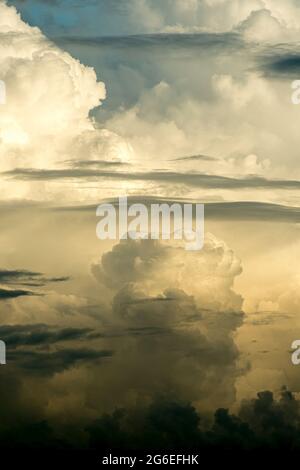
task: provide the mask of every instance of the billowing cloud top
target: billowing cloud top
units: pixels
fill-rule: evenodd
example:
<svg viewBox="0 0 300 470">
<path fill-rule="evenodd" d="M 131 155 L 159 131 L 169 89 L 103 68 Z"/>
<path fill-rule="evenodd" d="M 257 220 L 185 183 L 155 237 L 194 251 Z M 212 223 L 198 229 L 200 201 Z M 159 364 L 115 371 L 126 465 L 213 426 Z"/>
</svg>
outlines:
<svg viewBox="0 0 300 470">
<path fill-rule="evenodd" d="M 6 104 L 0 108 L 0 147 L 1 169 L 17 166 L 29 166 L 42 167 L 54 165 L 57 161 L 73 158 L 93 158 L 94 154 L 103 153 L 106 158 L 119 158 L 119 148 L 122 144 L 120 139 L 111 132 L 103 129 L 97 129 L 89 114 L 92 109 L 100 105 L 106 94 L 104 83 L 98 82 L 94 69 L 83 65 L 69 54 L 61 50 L 45 37 L 38 28 L 30 26 L 23 21 L 14 7 L 9 7 L 4 3 L 0 3 L 0 56 L 1 80 L 6 84 Z"/>
</svg>

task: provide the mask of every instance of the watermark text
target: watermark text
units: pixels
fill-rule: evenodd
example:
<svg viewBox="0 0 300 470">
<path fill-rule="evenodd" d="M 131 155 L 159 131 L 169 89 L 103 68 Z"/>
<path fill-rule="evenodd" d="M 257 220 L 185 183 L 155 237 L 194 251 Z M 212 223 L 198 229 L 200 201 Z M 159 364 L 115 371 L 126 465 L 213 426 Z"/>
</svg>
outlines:
<svg viewBox="0 0 300 470">
<path fill-rule="evenodd" d="M 113 204 L 109 203 L 102 204 L 97 207 L 96 215 L 102 218 L 97 225 L 96 232 L 97 236 L 100 240 L 104 240 L 108 239 L 113 240 L 130 238 L 134 240 L 140 239 L 185 240 L 185 246 L 186 250 L 191 251 L 199 250 L 203 247 L 204 239 L 204 204 L 178 203 L 169 204 L 165 203 L 157 204 L 150 204 L 150 208 L 144 204 L 140 203 L 128 204 L 127 196 L 119 197 L 118 212 Z"/>
</svg>

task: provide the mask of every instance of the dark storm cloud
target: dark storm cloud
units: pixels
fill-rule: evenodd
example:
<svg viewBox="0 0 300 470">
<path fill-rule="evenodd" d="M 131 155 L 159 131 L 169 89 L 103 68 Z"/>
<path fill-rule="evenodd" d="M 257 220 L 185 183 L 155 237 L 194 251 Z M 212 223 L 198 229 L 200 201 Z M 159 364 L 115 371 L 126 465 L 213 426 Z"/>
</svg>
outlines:
<svg viewBox="0 0 300 470">
<path fill-rule="evenodd" d="M 18 289 L 6 289 L 0 288 L 0 301 L 3 300 L 7 300 L 17 298 L 23 296 L 30 296 L 39 295 L 35 293 L 28 290 Z"/>
<path fill-rule="evenodd" d="M 2 172 L 2 175 L 16 180 L 31 181 L 47 181 L 63 179 L 82 179 L 93 180 L 103 178 L 123 180 L 127 180 L 172 183 L 181 184 L 192 187 L 196 187 L 208 189 L 273 189 L 300 190 L 300 180 L 270 179 L 258 176 L 250 176 L 243 178 L 237 178 L 197 173 L 188 173 L 169 171 L 133 172 L 117 172 L 93 169 L 63 169 L 59 170 L 29 169 L 20 169 Z"/>
<path fill-rule="evenodd" d="M 165 397 L 156 397 L 151 404 L 127 408 L 120 408 L 108 413 L 100 415 L 97 419 L 89 420 L 84 429 L 87 443 L 73 435 L 64 442 L 59 438 L 53 426 L 42 416 L 30 416 L 23 411 L 20 420 L 0 428 L 1 441 L 0 447 L 31 449 L 91 449 L 96 450 L 97 455 L 107 455 L 107 449 L 128 451 L 141 450 L 153 451 L 196 450 L 202 459 L 206 450 L 211 462 L 215 455 L 221 456 L 224 450 L 232 462 L 237 451 L 248 451 L 243 456 L 251 457 L 250 451 L 255 451 L 256 462 L 260 455 L 257 451 L 271 451 L 273 455 L 277 451 L 285 451 L 283 456 L 291 456 L 285 452 L 300 451 L 300 409 L 299 402 L 288 390 L 283 390 L 277 400 L 270 391 L 259 392 L 255 398 L 243 402 L 235 414 L 230 413 L 228 409 L 220 408 L 215 410 L 211 421 L 190 403 Z M 20 414 L 21 406 L 21 388 L 11 379 L 4 384 L 2 400 L 9 404 L 8 416 L 17 406 Z"/>
<path fill-rule="evenodd" d="M 45 294 L 22 288 L 20 287 L 42 287 L 50 283 L 57 283 L 64 282 L 70 279 L 69 277 L 46 277 L 41 273 L 38 272 L 20 269 L 0 269 L 0 285 L 3 287 L 0 287 L 0 300 L 7 300 L 25 296 L 41 296 Z M 6 288 L 7 285 L 10 288 Z"/>
<path fill-rule="evenodd" d="M 298 55 L 293 55 L 289 56 L 286 56 L 279 59 L 275 59 L 269 66 L 269 70 L 272 72 L 280 74 L 294 75 L 298 75 L 299 77 L 300 67 L 300 56 Z"/>
<path fill-rule="evenodd" d="M 261 49 L 257 51 L 256 58 L 257 69 L 263 72 L 266 77 L 271 78 L 284 78 L 288 79 L 299 78 L 300 66 L 300 56 L 297 44 L 279 44 L 271 46 L 265 46 Z"/>
<path fill-rule="evenodd" d="M 49 345 L 60 342 L 77 340 L 82 339 L 87 339 L 92 330 L 88 328 L 58 328 L 41 324 L 30 324 L 28 325 L 6 325 L 0 326 L 0 338 L 5 341 L 5 342 L 9 348 L 15 348 L 19 346 L 40 346 Z"/>
<path fill-rule="evenodd" d="M 105 358 L 110 358 L 113 354 L 113 352 L 109 350 L 97 350 L 86 348 L 75 348 L 71 349 L 64 349 L 52 352 L 46 352 L 22 350 L 8 351 L 8 359 L 11 363 L 15 363 L 19 368 L 35 375 L 46 376 L 50 376 L 70 368 L 78 364 L 90 364 Z"/>
<path fill-rule="evenodd" d="M 242 402 L 237 414 L 230 414 L 229 410 L 221 408 L 216 410 L 212 422 L 208 427 L 201 413 L 189 403 L 171 401 L 167 399 L 156 400 L 149 407 L 138 410 L 120 409 L 111 414 L 104 415 L 88 426 L 90 447 L 95 448 L 106 447 L 123 449 L 127 448 L 148 449 L 196 449 L 200 451 L 218 449 L 218 451 L 247 450 L 300 450 L 300 405 L 291 392 L 284 390 L 277 401 L 269 390 L 258 393 L 256 398 L 251 400 Z"/>
<path fill-rule="evenodd" d="M 96 331 L 90 328 L 75 328 L 69 327 L 61 328 L 44 324 L 27 324 L 25 325 L 4 325 L 0 326 L 0 338 L 4 341 L 10 350 L 20 347 L 36 346 L 41 348 L 59 343 L 73 341 L 86 341 L 98 339 L 120 338 L 133 336 L 147 336 L 169 334 L 171 330 L 168 328 L 164 328 L 157 326 L 144 327 L 114 328 L 107 326 L 100 331 Z"/>
<path fill-rule="evenodd" d="M 48 283 L 54 283 L 69 281 L 69 277 L 54 277 L 50 278 L 44 277 L 42 273 L 25 270 L 21 270 L 15 269 L 17 270 L 0 269 L 0 284 L 11 284 L 27 286 L 36 287 L 44 286 Z"/>
<path fill-rule="evenodd" d="M 89 340 L 91 340 L 101 336 L 95 334 L 92 336 L 93 330 L 89 328 L 78 328 L 68 327 L 62 328 L 40 324 L 29 324 L 25 325 L 4 325 L 0 326 L 0 338 L 6 343 L 8 360 L 11 365 L 36 375 L 50 376 L 69 368 L 79 363 L 93 363 L 99 360 L 113 356 L 112 350 L 103 350 L 93 349 L 89 347 L 76 347 L 54 350 L 49 349 L 50 347 L 61 343 L 73 341 L 80 342 L 85 341 L 85 346 Z"/>
<path fill-rule="evenodd" d="M 175 448 L 180 449 L 192 447 L 197 441 L 198 445 L 201 432 L 199 426 L 200 422 L 200 418 L 193 406 L 187 403 L 181 403 L 164 400 L 158 400 L 148 407 L 141 410 L 127 410 L 123 409 L 117 410 L 113 413 L 104 415 L 90 424 L 87 428 L 89 439 L 89 444 L 91 448 L 104 448 L 107 446 L 110 448 L 131 448 L 166 449 Z"/>
<path fill-rule="evenodd" d="M 20 281 L 28 280 L 32 280 L 38 277 L 40 277 L 40 273 L 24 270 L 6 270 L 0 269 L 0 282 L 3 283 L 3 282 L 8 283 L 17 281 L 22 280 Z"/>
<path fill-rule="evenodd" d="M 282 78 L 299 78 L 300 68 L 300 54 L 296 51 L 283 52 L 279 50 L 277 55 L 275 50 L 273 53 L 273 55 L 264 57 L 259 60 L 259 67 L 264 73 L 267 77 Z"/>
</svg>

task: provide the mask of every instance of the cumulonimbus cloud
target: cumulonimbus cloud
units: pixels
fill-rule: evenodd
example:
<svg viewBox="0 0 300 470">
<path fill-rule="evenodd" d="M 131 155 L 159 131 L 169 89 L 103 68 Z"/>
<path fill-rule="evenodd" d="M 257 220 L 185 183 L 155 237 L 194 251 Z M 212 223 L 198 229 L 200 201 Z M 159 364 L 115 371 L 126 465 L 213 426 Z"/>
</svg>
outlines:
<svg viewBox="0 0 300 470">
<path fill-rule="evenodd" d="M 58 161 L 75 158 L 99 158 L 111 160 L 126 159 L 129 151 L 124 141 L 111 131 L 98 128 L 89 114 L 92 109 L 100 105 L 106 96 L 104 83 L 98 81 L 94 69 L 84 65 L 62 50 L 44 36 L 40 30 L 25 23 L 15 9 L 2 2 L 0 6 L 0 57 L 1 79 L 6 85 L 6 103 L 0 107 L 0 148 L 1 168 L 11 168 L 17 166 L 54 167 Z"/>
<path fill-rule="evenodd" d="M 234 291 L 233 285 L 235 277 L 241 273 L 241 263 L 225 243 L 207 234 L 203 250 L 192 254 L 185 251 L 183 246 L 151 240 L 123 240 L 110 251 L 103 255 L 99 263 L 95 263 L 92 268 L 95 277 L 111 291 L 112 304 L 110 322 L 120 329 L 136 330 L 134 337 L 126 335 L 111 340 L 107 339 L 109 348 L 116 349 L 117 360 L 111 363 L 116 378 L 111 386 L 112 397 L 119 393 L 115 386 L 123 393 L 118 401 L 128 404 L 132 396 L 148 399 L 156 395 L 170 394 L 175 397 L 180 397 L 208 408 L 217 404 L 232 404 L 235 399 L 235 382 L 242 370 L 238 364 L 239 352 L 233 340 L 233 334 L 243 323 L 242 297 Z M 222 375 L 222 397 L 217 385 Z M 145 336 L 140 334 L 142 330 L 154 333 Z M 152 371 L 145 375 L 144 370 Z M 108 372 L 103 371 L 103 377 Z"/>
</svg>

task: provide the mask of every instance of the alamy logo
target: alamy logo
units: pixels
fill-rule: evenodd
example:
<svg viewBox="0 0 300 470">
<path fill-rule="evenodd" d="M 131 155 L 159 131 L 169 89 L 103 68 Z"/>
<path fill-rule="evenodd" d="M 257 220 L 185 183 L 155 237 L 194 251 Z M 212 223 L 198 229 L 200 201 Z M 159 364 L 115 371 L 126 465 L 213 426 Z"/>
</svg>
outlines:
<svg viewBox="0 0 300 470">
<path fill-rule="evenodd" d="M 204 204 L 184 204 L 174 203 L 170 205 L 166 203 L 158 204 L 150 204 L 150 211 L 147 205 L 140 203 L 128 205 L 126 196 L 119 198 L 118 217 L 116 209 L 114 205 L 109 203 L 99 205 L 95 214 L 102 218 L 98 224 L 96 229 L 97 237 L 101 240 L 109 239 L 113 240 L 130 238 L 134 240 L 141 239 L 156 239 L 169 240 L 172 238 L 175 240 L 185 240 L 185 249 L 191 251 L 199 250 L 203 247 L 204 239 Z"/>
<path fill-rule="evenodd" d="M 6 346 L 5 342 L 0 340 L 0 365 L 5 365 L 6 363 Z"/>
<path fill-rule="evenodd" d="M 0 105 L 4 105 L 6 102 L 6 86 L 4 81 L 0 80 Z"/>
<path fill-rule="evenodd" d="M 300 365 L 300 340 L 294 340 L 291 346 L 292 350 L 294 350 L 291 356 L 291 361 L 293 365 Z"/>
</svg>

